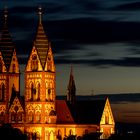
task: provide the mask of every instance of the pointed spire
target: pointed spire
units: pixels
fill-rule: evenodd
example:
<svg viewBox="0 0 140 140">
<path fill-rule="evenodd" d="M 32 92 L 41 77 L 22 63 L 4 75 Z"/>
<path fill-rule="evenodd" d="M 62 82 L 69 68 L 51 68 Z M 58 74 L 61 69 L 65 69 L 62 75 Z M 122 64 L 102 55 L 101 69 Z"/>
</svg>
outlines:
<svg viewBox="0 0 140 140">
<path fill-rule="evenodd" d="M 70 104 L 74 104 L 75 103 L 76 95 L 76 88 L 73 74 L 73 67 L 71 66 L 70 76 L 69 80 L 68 89 L 67 100 Z"/>
<path fill-rule="evenodd" d="M 8 12 L 7 7 L 5 7 L 4 12 L 4 20 L 3 27 L 1 31 L 0 44 L 0 51 L 2 52 L 3 58 L 5 62 L 7 68 L 9 69 L 9 67 L 11 63 L 13 52 L 15 48 L 13 43 L 12 40 L 10 33 L 9 34 L 7 19 L 8 21 L 7 17 L 8 19 Z"/>
<path fill-rule="evenodd" d="M 71 64 L 71 69 L 70 74 L 73 78 L 73 68 Z"/>
<path fill-rule="evenodd" d="M 8 12 L 7 7 L 5 5 L 4 12 L 4 24 L 8 25 L 7 24 Z"/>
<path fill-rule="evenodd" d="M 47 59 L 47 54 L 49 46 L 49 42 L 44 30 L 42 23 L 42 8 L 40 7 L 38 8 L 39 22 L 37 32 L 35 41 L 34 42 L 34 46 L 36 47 L 41 63 L 43 68 L 45 67 L 46 57 Z"/>
<path fill-rule="evenodd" d="M 43 7 L 39 6 L 38 11 L 39 19 L 39 23 L 42 23 L 42 8 Z"/>
</svg>

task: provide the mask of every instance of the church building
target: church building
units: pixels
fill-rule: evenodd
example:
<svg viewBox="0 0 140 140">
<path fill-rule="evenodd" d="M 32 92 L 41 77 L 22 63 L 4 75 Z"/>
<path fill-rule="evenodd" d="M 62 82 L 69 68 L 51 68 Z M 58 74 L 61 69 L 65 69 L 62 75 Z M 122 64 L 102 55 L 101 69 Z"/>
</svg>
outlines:
<svg viewBox="0 0 140 140">
<path fill-rule="evenodd" d="M 101 133 L 100 138 L 107 138 L 114 133 L 115 123 L 112 112 L 109 100 L 108 98 L 95 100 L 82 101 L 76 99 L 76 87 L 73 74 L 73 70 L 71 67 L 70 77 L 68 85 L 68 91 L 66 100 L 60 100 L 56 99 L 56 71 L 55 67 L 53 54 L 50 41 L 47 36 L 44 30 L 42 22 L 42 12 L 40 7 L 37 15 L 39 16 L 37 30 L 33 45 L 29 47 L 32 48 L 27 60 L 25 69 L 24 74 L 25 79 L 24 80 L 25 87 L 24 90 L 24 96 L 20 96 L 20 72 L 16 49 L 15 45 L 12 40 L 11 36 L 8 29 L 8 14 L 6 9 L 4 12 L 4 19 L 3 26 L 0 33 L 1 34 L 0 39 L 0 124 L 9 123 L 15 128 L 19 128 L 22 132 L 27 134 L 29 140 L 62 140 L 70 135 L 74 135 L 78 138 L 88 133 Z"/>
</svg>

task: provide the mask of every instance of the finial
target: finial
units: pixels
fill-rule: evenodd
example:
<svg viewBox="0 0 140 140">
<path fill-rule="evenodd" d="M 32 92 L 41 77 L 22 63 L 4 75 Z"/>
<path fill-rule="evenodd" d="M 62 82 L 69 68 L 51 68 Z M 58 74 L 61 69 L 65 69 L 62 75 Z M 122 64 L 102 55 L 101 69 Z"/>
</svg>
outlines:
<svg viewBox="0 0 140 140">
<path fill-rule="evenodd" d="M 71 70 L 70 75 L 73 75 L 73 67 L 71 63 Z"/>
<path fill-rule="evenodd" d="M 39 21 L 40 24 L 42 20 L 42 7 L 40 5 L 38 8 Z"/>
<path fill-rule="evenodd" d="M 4 18 L 6 24 L 7 21 L 8 13 L 7 6 L 5 6 L 4 11 Z"/>
</svg>

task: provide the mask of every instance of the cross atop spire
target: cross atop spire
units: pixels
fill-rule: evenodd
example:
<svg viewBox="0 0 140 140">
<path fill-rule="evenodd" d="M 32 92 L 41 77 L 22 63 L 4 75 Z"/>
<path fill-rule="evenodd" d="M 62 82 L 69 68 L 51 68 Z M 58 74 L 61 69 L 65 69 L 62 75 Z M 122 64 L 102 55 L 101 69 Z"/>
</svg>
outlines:
<svg viewBox="0 0 140 140">
<path fill-rule="evenodd" d="M 42 7 L 40 5 L 38 8 L 39 21 L 40 24 L 42 21 Z"/>
<path fill-rule="evenodd" d="M 4 19 L 5 25 L 7 23 L 8 11 L 6 6 L 5 5 L 4 12 Z"/>
</svg>

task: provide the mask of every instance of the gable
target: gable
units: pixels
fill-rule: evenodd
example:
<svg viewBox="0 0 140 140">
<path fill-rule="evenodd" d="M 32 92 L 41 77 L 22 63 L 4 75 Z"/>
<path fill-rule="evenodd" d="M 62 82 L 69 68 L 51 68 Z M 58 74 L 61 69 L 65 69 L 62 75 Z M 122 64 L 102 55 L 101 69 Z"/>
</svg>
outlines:
<svg viewBox="0 0 140 140">
<path fill-rule="evenodd" d="M 102 115 L 101 119 L 100 124 L 115 124 L 113 115 L 110 104 L 108 99 L 107 97 L 106 101 Z"/>
<path fill-rule="evenodd" d="M 36 49 L 35 46 L 32 48 L 31 55 L 30 53 L 29 57 L 26 67 L 25 71 L 35 71 L 33 69 L 38 69 L 36 71 L 42 71 L 43 70 L 42 67 L 38 54 Z M 35 63 L 33 63 L 34 60 Z"/>
<path fill-rule="evenodd" d="M 1 51 L 0 53 L 0 72 L 7 72 L 5 64 L 3 58 Z"/>
<path fill-rule="evenodd" d="M 11 62 L 9 72 L 14 73 L 19 73 L 19 66 L 16 54 L 16 51 L 14 50 Z"/>
<path fill-rule="evenodd" d="M 44 67 L 45 71 L 50 71 L 55 72 L 54 58 L 53 57 L 51 46 L 49 46 L 49 47 L 46 59 L 45 68 Z"/>
<path fill-rule="evenodd" d="M 17 112 L 15 111 L 20 112 L 24 112 L 23 106 L 22 106 L 20 101 L 18 97 L 16 96 L 10 106 L 9 111 L 10 112 Z"/>
</svg>

